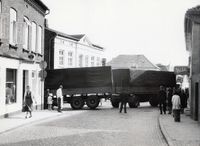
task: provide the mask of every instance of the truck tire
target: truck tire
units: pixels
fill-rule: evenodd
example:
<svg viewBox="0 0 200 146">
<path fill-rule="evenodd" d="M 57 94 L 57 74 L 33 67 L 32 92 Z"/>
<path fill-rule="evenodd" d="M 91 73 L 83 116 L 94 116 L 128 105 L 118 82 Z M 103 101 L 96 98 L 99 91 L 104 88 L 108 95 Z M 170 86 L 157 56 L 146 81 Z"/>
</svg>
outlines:
<svg viewBox="0 0 200 146">
<path fill-rule="evenodd" d="M 130 102 L 128 103 L 130 108 L 137 108 L 139 106 L 139 102 L 138 101 L 136 102 Z"/>
<path fill-rule="evenodd" d="M 159 102 L 157 98 L 155 97 L 151 97 L 149 101 L 150 105 L 154 107 L 157 107 Z"/>
<path fill-rule="evenodd" d="M 112 106 L 115 108 L 119 108 L 119 102 L 115 101 L 111 101 Z"/>
<path fill-rule="evenodd" d="M 76 109 L 81 109 L 84 105 L 84 99 L 83 101 L 82 97 L 72 97 L 71 102 L 70 104 L 73 109 L 78 110 Z"/>
<path fill-rule="evenodd" d="M 92 109 L 96 109 L 96 107 L 98 107 L 100 101 L 98 97 L 96 96 L 88 96 L 87 100 L 86 98 L 86 103 L 89 108 Z"/>
</svg>

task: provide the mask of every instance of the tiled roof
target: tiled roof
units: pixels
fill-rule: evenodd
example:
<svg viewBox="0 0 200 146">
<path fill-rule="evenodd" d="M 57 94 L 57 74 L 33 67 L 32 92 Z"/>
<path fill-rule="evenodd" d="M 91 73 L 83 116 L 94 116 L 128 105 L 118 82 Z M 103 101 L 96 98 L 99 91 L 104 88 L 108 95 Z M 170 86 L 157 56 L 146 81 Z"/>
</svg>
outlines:
<svg viewBox="0 0 200 146">
<path fill-rule="evenodd" d="M 143 55 L 121 55 L 117 56 L 118 57 L 112 59 L 111 61 L 106 64 L 113 67 L 111 68 L 127 68 L 141 70 L 159 70 L 159 68 L 152 63 Z"/>
</svg>

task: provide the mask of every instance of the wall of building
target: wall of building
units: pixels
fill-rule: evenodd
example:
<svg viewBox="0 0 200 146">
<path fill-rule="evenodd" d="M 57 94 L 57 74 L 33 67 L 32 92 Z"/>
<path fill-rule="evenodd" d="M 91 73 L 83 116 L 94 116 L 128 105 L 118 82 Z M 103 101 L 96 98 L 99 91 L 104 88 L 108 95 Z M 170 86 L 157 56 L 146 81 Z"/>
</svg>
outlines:
<svg viewBox="0 0 200 146">
<path fill-rule="evenodd" d="M 10 32 L 10 8 L 16 9 L 17 14 L 17 18 L 16 23 L 24 23 L 24 17 L 26 16 L 30 22 L 35 22 L 37 25 L 42 27 L 42 40 L 44 39 L 44 14 L 39 9 L 35 9 L 35 5 L 26 2 L 26 0 L 1 0 L 2 4 L 2 11 L 1 15 L 3 14 L 6 19 L 5 23 L 3 25 L 4 30 L 8 30 L 7 33 L 8 36 L 4 38 L 1 38 L 0 55 L 0 91 L 1 89 L 0 96 L 0 116 L 22 110 L 23 98 L 24 88 L 27 84 L 30 86 L 33 94 L 37 103 L 39 109 L 43 103 L 43 82 L 40 81 L 39 73 L 40 69 L 39 64 L 43 59 L 44 47 L 44 42 L 45 41 L 41 41 L 41 54 L 36 47 L 36 51 L 32 51 L 31 45 L 31 41 L 32 33 L 30 27 L 29 36 L 29 45 L 27 49 L 23 49 L 23 43 L 18 43 L 23 41 L 18 40 L 23 40 L 24 36 L 23 31 L 24 33 L 24 27 L 17 27 L 17 42 L 14 46 L 9 43 L 10 41 L 9 30 Z M 7 76 L 9 76 L 7 72 L 9 70 L 16 70 L 16 85 L 12 84 L 13 88 L 12 92 L 16 92 L 16 101 L 11 102 L 7 95 L 8 90 L 6 86 L 9 84 L 7 80 Z M 30 54 L 34 55 L 34 58 L 29 58 Z"/>
<path fill-rule="evenodd" d="M 95 48 L 90 46 L 85 45 L 75 41 L 60 37 L 56 37 L 55 39 L 54 50 L 54 69 L 63 68 L 81 67 L 91 67 L 91 57 L 94 57 L 94 66 L 101 66 L 101 59 L 102 61 L 104 51 L 100 49 Z M 63 50 L 64 52 L 64 64 L 62 65 L 59 64 L 59 59 L 60 55 L 59 54 L 59 50 Z M 73 54 L 73 64 L 70 66 L 68 63 L 68 52 L 72 52 Z M 80 66 L 79 61 L 79 56 L 81 55 L 83 56 L 82 61 L 82 66 Z M 85 57 L 88 56 L 88 65 L 85 64 Z M 97 65 L 97 58 L 99 58 L 99 62 Z"/>
<path fill-rule="evenodd" d="M 192 48 L 190 51 L 191 57 L 190 55 L 191 61 L 191 70 L 190 74 L 191 78 L 190 85 L 190 93 L 191 97 L 190 102 L 190 106 L 192 118 L 195 120 L 198 120 L 200 123 L 200 24 L 198 24 L 194 22 L 193 24 L 192 33 Z"/>
</svg>

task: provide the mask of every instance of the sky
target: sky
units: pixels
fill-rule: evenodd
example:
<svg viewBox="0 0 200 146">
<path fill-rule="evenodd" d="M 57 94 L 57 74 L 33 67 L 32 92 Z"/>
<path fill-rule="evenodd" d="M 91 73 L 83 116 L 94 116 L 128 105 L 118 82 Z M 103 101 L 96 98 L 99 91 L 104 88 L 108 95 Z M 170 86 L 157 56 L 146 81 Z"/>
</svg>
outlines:
<svg viewBox="0 0 200 146">
<path fill-rule="evenodd" d="M 50 28 L 60 31 L 67 34 L 86 34 L 86 35 L 92 43 L 99 45 L 105 48 L 105 56 L 108 62 L 109 61 L 120 54 L 126 54 L 130 55 L 135 54 L 144 54 L 149 60 L 155 64 L 160 63 L 166 65 L 188 65 L 188 57 L 189 53 L 186 51 L 184 33 L 184 16 L 186 11 L 190 8 L 200 5 L 200 0 L 42 0 L 50 10 L 50 14 L 46 16 Z"/>
</svg>

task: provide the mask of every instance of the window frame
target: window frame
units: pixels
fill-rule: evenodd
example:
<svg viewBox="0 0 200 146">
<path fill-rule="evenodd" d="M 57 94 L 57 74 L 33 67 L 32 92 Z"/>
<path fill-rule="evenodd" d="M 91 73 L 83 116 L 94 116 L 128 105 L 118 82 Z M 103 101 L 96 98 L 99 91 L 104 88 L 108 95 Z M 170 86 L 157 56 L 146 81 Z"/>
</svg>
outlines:
<svg viewBox="0 0 200 146">
<path fill-rule="evenodd" d="M 70 51 L 68 53 L 68 66 L 72 67 L 73 65 L 73 53 L 74 52 Z M 70 54 L 71 54 L 71 55 L 70 56 Z"/>
<path fill-rule="evenodd" d="M 43 34 L 42 36 L 43 32 L 43 29 L 41 25 L 38 25 L 37 30 L 37 53 L 42 54 L 42 40 Z"/>
<path fill-rule="evenodd" d="M 12 45 L 16 45 L 17 43 L 17 23 L 18 13 L 16 9 L 12 7 L 10 7 L 10 21 L 9 19 L 10 31 L 9 35 L 10 39 L 9 37 L 9 43 Z M 11 15 L 13 14 L 14 16 Z M 13 11 L 14 13 L 12 13 Z"/>
<path fill-rule="evenodd" d="M 32 21 L 31 24 L 31 51 L 36 52 L 37 44 L 37 23 L 34 21 Z M 35 26 L 35 33 L 33 33 L 33 30 Z M 33 28 L 33 23 L 35 25 Z M 36 35 L 33 35 L 34 34 Z"/>
</svg>

